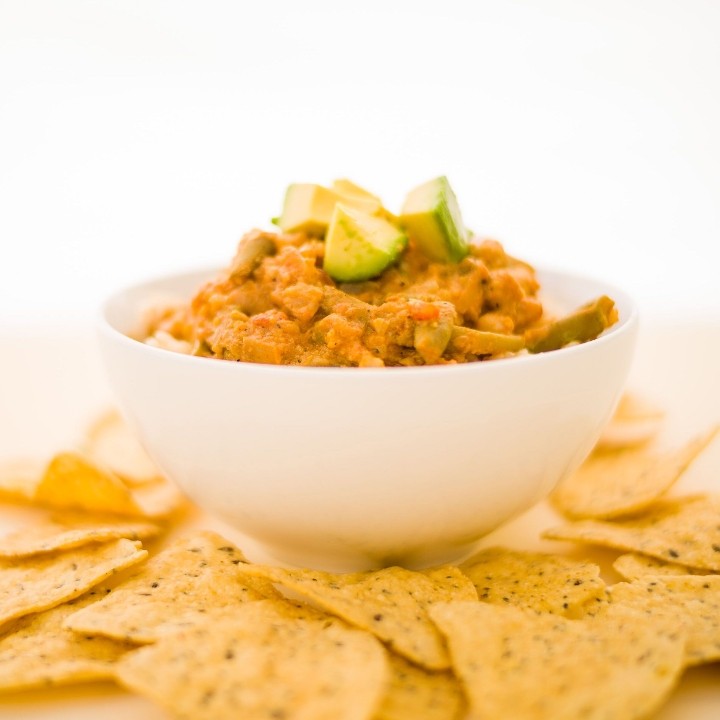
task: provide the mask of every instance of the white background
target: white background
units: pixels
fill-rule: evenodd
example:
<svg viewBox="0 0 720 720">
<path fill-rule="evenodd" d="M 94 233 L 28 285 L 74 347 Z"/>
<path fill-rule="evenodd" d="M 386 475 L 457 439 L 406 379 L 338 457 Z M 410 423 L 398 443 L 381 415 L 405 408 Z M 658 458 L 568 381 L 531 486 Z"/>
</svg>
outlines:
<svg viewBox="0 0 720 720">
<path fill-rule="evenodd" d="M 242 232 L 277 215 L 286 185 L 293 181 L 326 182 L 345 175 L 381 194 L 391 209 L 397 209 L 407 189 L 437 174 L 449 175 L 470 228 L 503 241 L 509 251 L 539 264 L 566 268 L 616 281 L 637 297 L 645 314 L 661 318 L 720 312 L 718 269 L 720 237 L 720 3 L 714 0 L 442 2 L 438 0 L 338 2 L 181 2 L 177 0 L 0 0 L 0 324 L 90 323 L 101 299 L 114 288 L 166 271 L 225 262 Z"/>
</svg>

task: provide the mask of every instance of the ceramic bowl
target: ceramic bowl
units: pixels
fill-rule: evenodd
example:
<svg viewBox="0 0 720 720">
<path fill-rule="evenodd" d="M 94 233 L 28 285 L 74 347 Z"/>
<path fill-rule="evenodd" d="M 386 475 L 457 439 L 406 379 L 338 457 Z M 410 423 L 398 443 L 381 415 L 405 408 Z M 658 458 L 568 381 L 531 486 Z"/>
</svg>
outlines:
<svg viewBox="0 0 720 720">
<path fill-rule="evenodd" d="M 538 272 L 545 296 L 569 310 L 605 292 L 616 300 L 621 320 L 595 341 L 548 353 L 451 366 L 376 369 L 273 366 L 194 357 L 152 347 L 129 337 L 149 299 L 166 295 L 189 297 L 214 272 L 199 272 L 150 281 L 118 292 L 105 303 L 100 322 L 100 343 L 108 375 L 119 405 L 153 459 L 201 508 L 231 524 L 246 537 L 245 553 L 283 564 L 333 570 L 362 570 L 394 564 L 417 567 L 457 561 L 471 554 L 479 539 L 542 499 L 587 456 L 618 401 L 630 368 L 637 332 L 637 312 L 631 299 L 622 291 L 599 281 L 553 272 Z"/>
</svg>

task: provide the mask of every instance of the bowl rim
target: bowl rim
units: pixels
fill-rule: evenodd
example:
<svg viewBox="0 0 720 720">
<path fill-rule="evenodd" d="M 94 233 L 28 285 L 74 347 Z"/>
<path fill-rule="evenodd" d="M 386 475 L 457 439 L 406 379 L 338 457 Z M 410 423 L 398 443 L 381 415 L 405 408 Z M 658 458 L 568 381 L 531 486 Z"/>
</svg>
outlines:
<svg viewBox="0 0 720 720">
<path fill-rule="evenodd" d="M 593 276 L 540 266 L 534 266 L 542 292 L 548 279 L 602 287 L 604 292 L 629 311 L 616 324 L 591 341 L 544 353 L 526 354 L 486 361 L 440 365 L 373 367 L 355 367 L 278 365 L 199 357 L 152 346 L 132 337 L 119 329 L 109 318 L 110 311 L 126 297 L 146 291 L 149 295 L 156 286 L 173 282 L 180 283 L 196 278 L 199 286 L 203 279 L 210 280 L 222 269 L 219 265 L 176 272 L 149 278 L 116 289 L 102 302 L 96 317 L 96 327 L 99 334 L 126 347 L 158 357 L 175 358 L 172 362 L 188 363 L 192 366 L 216 368 L 215 372 L 239 372 L 238 368 L 257 373 L 275 375 L 321 375 L 387 377 L 391 375 L 439 375 L 477 372 L 480 367 L 484 373 L 498 372 L 503 368 L 556 362 L 559 357 L 568 358 L 594 351 L 614 341 L 620 336 L 632 332 L 638 324 L 639 312 L 637 303 L 632 296 L 620 287 Z"/>
</svg>

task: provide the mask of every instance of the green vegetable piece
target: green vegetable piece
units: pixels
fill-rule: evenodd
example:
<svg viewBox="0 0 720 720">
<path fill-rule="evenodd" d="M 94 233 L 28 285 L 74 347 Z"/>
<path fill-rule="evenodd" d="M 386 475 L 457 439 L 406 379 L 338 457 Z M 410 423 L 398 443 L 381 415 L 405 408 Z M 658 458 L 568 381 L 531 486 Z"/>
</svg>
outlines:
<svg viewBox="0 0 720 720">
<path fill-rule="evenodd" d="M 606 296 L 601 296 L 570 314 L 558 320 L 528 331 L 525 335 L 527 349 L 532 353 L 548 352 L 559 349 L 573 342 L 582 343 L 595 339 L 606 329 L 617 321 L 618 315 L 613 300 Z"/>
<path fill-rule="evenodd" d="M 496 355 L 511 352 L 518 352 L 525 347 L 524 339 L 520 336 L 482 331 L 455 325 L 450 343 L 453 350 L 468 354 L 481 355 Z"/>
<path fill-rule="evenodd" d="M 371 215 L 339 203 L 335 208 L 325 240 L 325 252 L 323 268 L 332 278 L 340 282 L 352 282 L 366 280 L 376 276 L 397 259 L 407 243 L 407 238 L 401 230 L 382 218 Z"/>
<path fill-rule="evenodd" d="M 326 232 L 336 205 L 339 202 L 371 214 L 378 212 L 382 207 L 380 201 L 371 197 L 353 196 L 342 196 L 332 190 L 316 184 L 296 183 L 287 187 L 282 213 L 276 223 L 283 232 L 304 232 L 311 236 L 322 237 Z"/>
<path fill-rule="evenodd" d="M 417 187 L 407 195 L 399 218 L 400 225 L 407 230 L 408 234 L 426 256 L 433 260 L 444 262 L 459 262 L 468 252 L 468 232 L 464 226 L 456 197 L 446 177 L 442 176 Z"/>
</svg>

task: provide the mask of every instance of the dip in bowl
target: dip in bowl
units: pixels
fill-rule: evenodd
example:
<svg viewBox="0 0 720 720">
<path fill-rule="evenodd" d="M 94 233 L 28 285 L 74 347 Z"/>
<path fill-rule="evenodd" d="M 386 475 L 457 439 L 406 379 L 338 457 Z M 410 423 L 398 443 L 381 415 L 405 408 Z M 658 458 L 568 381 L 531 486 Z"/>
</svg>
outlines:
<svg viewBox="0 0 720 720">
<path fill-rule="evenodd" d="M 105 303 L 100 324 L 101 350 L 119 405 L 155 461 L 200 507 L 230 523 L 246 536 L 245 552 L 286 564 L 338 571 L 368 569 L 395 564 L 416 567 L 459 561 L 470 554 L 480 538 L 542 499 L 587 456 L 618 401 L 630 367 L 637 331 L 637 312 L 626 293 L 595 280 L 549 271 L 537 273 L 543 292 L 556 306 L 571 309 L 605 293 L 614 299 L 619 321 L 594 340 L 553 351 L 479 362 L 405 367 L 314 367 L 230 361 L 168 351 L 133 338 L 147 305 L 160 297 L 191 298 L 202 284 L 218 274 L 213 271 L 165 277 L 118 292 Z"/>
<path fill-rule="evenodd" d="M 506 253 L 498 242 L 476 239 L 464 226 L 455 194 L 444 176 L 410 190 L 399 214 L 389 213 L 377 196 L 344 179 L 331 185 L 291 184 L 276 224 L 282 232 L 253 231 L 245 235 L 227 269 L 162 278 L 117 293 L 105 304 L 101 324 L 102 352 L 119 403 L 153 459 L 199 506 L 231 523 L 246 536 L 246 553 L 288 564 L 336 571 L 369 569 L 396 564 L 415 567 L 458 561 L 470 554 L 481 537 L 540 500 L 588 455 L 621 395 L 632 357 L 638 319 L 630 298 L 601 282 L 536 269 Z M 554 317 L 539 290 L 562 312 Z M 163 297 L 179 298 L 175 306 L 158 302 Z"/>
</svg>

